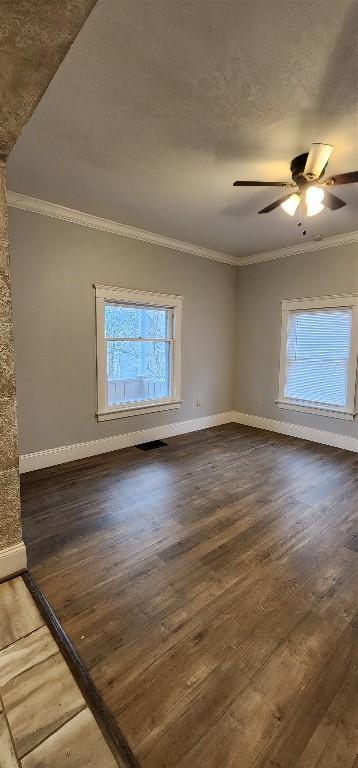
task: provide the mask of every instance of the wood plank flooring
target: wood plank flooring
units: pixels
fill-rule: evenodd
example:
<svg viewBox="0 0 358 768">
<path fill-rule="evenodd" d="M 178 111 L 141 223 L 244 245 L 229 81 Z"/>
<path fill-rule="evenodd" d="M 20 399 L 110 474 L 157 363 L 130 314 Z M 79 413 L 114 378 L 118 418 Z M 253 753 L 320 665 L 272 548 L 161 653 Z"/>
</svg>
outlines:
<svg viewBox="0 0 358 768">
<path fill-rule="evenodd" d="M 168 446 L 149 453 L 133 448 L 21 476 L 24 531 L 31 570 L 87 668 L 104 701 L 119 724 L 142 768 L 358 768 L 358 454 L 232 424 L 168 440 Z"/>
</svg>

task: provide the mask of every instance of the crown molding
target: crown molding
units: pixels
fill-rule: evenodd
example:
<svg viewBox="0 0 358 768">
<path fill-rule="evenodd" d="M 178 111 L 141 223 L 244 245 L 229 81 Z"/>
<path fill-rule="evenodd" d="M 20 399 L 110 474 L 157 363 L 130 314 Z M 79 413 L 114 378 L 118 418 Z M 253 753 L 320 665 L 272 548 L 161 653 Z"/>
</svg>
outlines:
<svg viewBox="0 0 358 768">
<path fill-rule="evenodd" d="M 263 252 L 244 257 L 236 257 L 220 252 L 127 225 L 47 201 L 25 195 L 8 190 L 7 195 L 8 206 L 22 210 L 28 211 L 120 236 L 127 237 L 203 258 L 239 267 L 266 261 L 322 250 L 326 248 L 353 243 L 358 243 L 358 231 L 351 232 L 325 238 L 321 240 L 306 242 L 267 252 Z"/>
<path fill-rule="evenodd" d="M 17 193 L 12 191 L 7 191 L 7 198 L 8 206 L 18 209 L 32 212 L 98 230 L 103 231 L 119 236 L 135 239 L 189 254 L 235 266 L 237 266 L 238 260 L 230 255 L 189 243 L 113 221 L 57 204 Z"/>
<path fill-rule="evenodd" d="M 236 266 L 240 267 L 261 262 L 273 260 L 301 254 L 313 252 L 336 246 L 349 244 L 358 243 L 358 231 L 354 231 L 338 235 L 332 236 L 318 240 L 307 242 L 267 252 L 263 252 L 242 258 L 238 257 Z"/>
</svg>

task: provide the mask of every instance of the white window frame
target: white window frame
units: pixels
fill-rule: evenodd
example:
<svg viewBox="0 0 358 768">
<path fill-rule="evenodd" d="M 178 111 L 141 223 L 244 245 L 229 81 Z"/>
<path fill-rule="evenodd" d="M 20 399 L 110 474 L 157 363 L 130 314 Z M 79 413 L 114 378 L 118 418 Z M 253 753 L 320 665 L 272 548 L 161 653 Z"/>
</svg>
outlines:
<svg viewBox="0 0 358 768">
<path fill-rule="evenodd" d="M 96 338 L 97 360 L 97 420 L 101 421 L 169 410 L 179 408 L 182 402 L 181 395 L 181 337 L 182 297 L 173 295 L 142 291 L 102 285 L 94 285 L 96 309 Z M 105 331 L 105 302 L 163 308 L 171 310 L 171 368 L 170 372 L 171 396 L 160 400 L 149 400 L 111 406 L 107 405 L 107 369 Z"/>
<path fill-rule="evenodd" d="M 355 409 L 358 350 L 358 293 L 347 295 L 338 295 L 288 300 L 282 300 L 281 350 L 280 355 L 279 392 L 276 402 L 279 408 L 342 419 L 353 420 L 356 413 Z M 344 408 L 335 407 L 311 401 L 297 400 L 285 397 L 285 390 L 287 355 L 287 347 L 290 312 L 301 310 L 330 309 L 337 308 L 348 308 L 352 308 L 352 329 L 347 388 L 347 402 Z"/>
</svg>

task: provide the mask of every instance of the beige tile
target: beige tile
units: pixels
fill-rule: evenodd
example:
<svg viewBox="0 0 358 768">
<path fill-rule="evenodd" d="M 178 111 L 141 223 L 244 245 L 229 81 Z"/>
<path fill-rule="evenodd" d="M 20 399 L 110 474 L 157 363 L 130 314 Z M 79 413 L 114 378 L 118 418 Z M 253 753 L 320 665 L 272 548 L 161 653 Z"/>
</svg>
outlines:
<svg viewBox="0 0 358 768">
<path fill-rule="evenodd" d="M 18 577 L 9 581 L 0 584 L 0 650 L 6 646 L 31 632 L 44 624 L 44 622 L 36 606 L 21 577 Z"/>
<path fill-rule="evenodd" d="M 47 626 L 43 626 L 0 651 L 0 692 L 5 685 L 19 674 L 23 673 L 28 669 L 50 657 L 58 653 L 58 647 L 51 635 Z"/>
<path fill-rule="evenodd" d="M 11 646 L 12 653 L 2 654 L 2 659 L 8 658 L 8 672 L 4 663 L 1 673 L 2 684 L 0 689 L 4 707 L 17 751 L 20 757 L 34 748 L 85 706 L 85 702 L 60 652 L 55 650 L 52 640 L 44 630 L 39 630 Z"/>
<path fill-rule="evenodd" d="M 22 768 L 80 768 L 119 768 L 91 713 L 87 708 L 45 741 L 22 760 Z"/>
<path fill-rule="evenodd" d="M 8 729 L 7 725 L 6 720 L 3 714 L 0 714 L 0 768 L 18 768 L 18 764 L 11 739 Z"/>
</svg>

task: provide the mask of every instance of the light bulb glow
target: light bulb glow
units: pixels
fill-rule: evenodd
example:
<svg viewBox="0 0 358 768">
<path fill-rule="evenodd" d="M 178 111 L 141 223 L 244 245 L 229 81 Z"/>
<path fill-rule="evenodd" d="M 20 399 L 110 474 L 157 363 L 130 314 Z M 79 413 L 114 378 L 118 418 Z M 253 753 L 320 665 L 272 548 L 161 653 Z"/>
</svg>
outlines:
<svg viewBox="0 0 358 768">
<path fill-rule="evenodd" d="M 281 202 L 281 206 L 285 212 L 292 216 L 294 215 L 297 208 L 300 202 L 300 196 L 296 194 L 292 194 L 287 200 L 282 203 Z"/>
<path fill-rule="evenodd" d="M 307 216 L 310 217 L 316 215 L 321 212 L 324 208 L 322 201 L 324 197 L 324 189 L 314 186 L 310 186 L 306 191 L 305 195 L 305 199 L 307 211 Z"/>
</svg>

